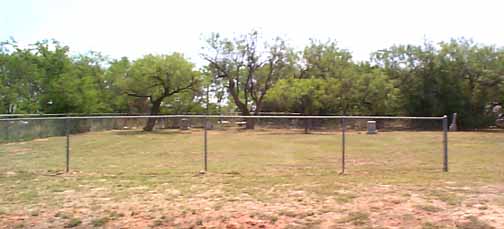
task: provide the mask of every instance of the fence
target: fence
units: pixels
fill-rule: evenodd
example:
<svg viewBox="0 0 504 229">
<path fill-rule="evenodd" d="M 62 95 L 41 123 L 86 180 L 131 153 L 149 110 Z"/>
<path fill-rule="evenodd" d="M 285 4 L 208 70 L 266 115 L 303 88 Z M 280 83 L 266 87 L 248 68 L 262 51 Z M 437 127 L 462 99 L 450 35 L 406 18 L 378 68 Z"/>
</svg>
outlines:
<svg viewBox="0 0 504 229">
<path fill-rule="evenodd" d="M 208 171 L 208 144 L 210 140 L 208 136 L 208 130 L 213 128 L 217 125 L 224 125 L 230 122 L 241 124 L 252 121 L 258 125 L 273 128 L 281 128 L 287 126 L 298 128 L 304 128 L 304 132 L 321 127 L 329 128 L 338 122 L 341 133 L 341 173 L 345 173 L 347 152 L 346 145 L 348 128 L 355 129 L 363 128 L 358 121 L 374 120 L 379 122 L 386 120 L 400 121 L 400 125 L 390 125 L 390 128 L 400 128 L 407 121 L 417 120 L 422 121 L 441 121 L 442 133 L 442 171 L 448 172 L 448 120 L 446 116 L 440 117 L 401 117 L 379 116 L 283 116 L 274 115 L 252 116 L 220 115 L 167 115 L 109 116 L 103 116 L 38 117 L 0 118 L 0 125 L 3 131 L 0 137 L 4 142 L 25 140 L 55 136 L 65 136 L 65 171 L 70 172 L 71 148 L 71 134 L 93 131 L 116 129 L 138 129 L 146 123 L 146 119 L 153 118 L 158 119 L 157 128 L 180 128 L 182 122 L 190 121 L 192 126 L 203 128 L 203 170 Z"/>
</svg>

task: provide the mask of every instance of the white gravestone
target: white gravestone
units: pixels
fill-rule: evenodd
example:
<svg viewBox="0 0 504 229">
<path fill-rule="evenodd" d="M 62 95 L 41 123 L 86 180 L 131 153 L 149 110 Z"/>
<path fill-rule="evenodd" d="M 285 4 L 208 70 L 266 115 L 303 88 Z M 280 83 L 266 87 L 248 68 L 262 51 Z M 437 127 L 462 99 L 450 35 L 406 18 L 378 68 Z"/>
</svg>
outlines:
<svg viewBox="0 0 504 229">
<path fill-rule="evenodd" d="M 449 131 L 457 131 L 457 126 L 456 121 L 457 117 L 457 113 L 454 113 L 452 117 L 452 122 L 449 127 Z"/>
<path fill-rule="evenodd" d="M 368 121 L 367 124 L 367 134 L 377 134 L 376 121 Z"/>
</svg>

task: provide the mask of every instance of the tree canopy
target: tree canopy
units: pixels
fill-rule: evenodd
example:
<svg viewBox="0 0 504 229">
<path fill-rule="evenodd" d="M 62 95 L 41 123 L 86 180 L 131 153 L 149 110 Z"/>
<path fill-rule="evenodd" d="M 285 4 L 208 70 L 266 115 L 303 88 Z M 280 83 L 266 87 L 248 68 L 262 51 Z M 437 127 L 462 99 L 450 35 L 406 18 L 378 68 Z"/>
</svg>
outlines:
<svg viewBox="0 0 504 229">
<path fill-rule="evenodd" d="M 265 39 L 256 31 L 233 37 L 222 37 L 219 33 L 210 34 L 204 42 L 204 48 L 201 54 L 205 64 L 198 69 L 181 54 L 148 55 L 132 60 L 127 58 L 111 59 L 97 51 L 74 55 L 70 54 L 70 48 L 55 40 L 44 40 L 22 48 L 13 39 L 0 43 L 0 113 L 130 113 L 171 114 L 237 111 L 244 115 L 259 115 L 263 112 L 289 112 L 310 115 L 388 115 L 439 116 L 458 112 L 461 128 L 482 128 L 495 123 L 495 116 L 491 111 L 493 106 L 504 103 L 504 49 L 490 45 L 480 44 L 468 39 L 453 39 L 446 42 L 434 43 L 426 40 L 422 45 L 401 44 L 374 52 L 368 61 L 354 61 L 350 51 L 338 47 L 337 42 L 312 40 L 302 49 L 293 49 L 284 38 Z M 151 120 L 145 129 L 151 130 L 155 120 Z M 247 127 L 254 128 L 251 121 Z"/>
<path fill-rule="evenodd" d="M 147 55 L 142 58 L 135 61 L 133 63 L 124 76 L 124 83 L 123 88 L 127 95 L 138 98 L 143 98 L 150 103 L 150 114 L 155 115 L 159 114 L 162 106 L 166 99 L 197 88 L 199 72 L 194 70 L 194 65 L 188 61 L 180 54 L 175 53 L 171 55 Z M 147 126 L 143 129 L 150 131 L 154 128 L 155 119 L 149 119 Z"/>
</svg>

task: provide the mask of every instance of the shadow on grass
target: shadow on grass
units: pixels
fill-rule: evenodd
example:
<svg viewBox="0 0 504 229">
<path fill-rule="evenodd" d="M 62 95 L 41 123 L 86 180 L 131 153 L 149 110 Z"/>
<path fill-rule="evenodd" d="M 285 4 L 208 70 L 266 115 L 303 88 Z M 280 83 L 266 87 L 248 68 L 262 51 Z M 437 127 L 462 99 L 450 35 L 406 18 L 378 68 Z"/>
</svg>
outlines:
<svg viewBox="0 0 504 229">
<path fill-rule="evenodd" d="M 460 131 L 471 132 L 475 132 L 492 133 L 504 133 L 504 129 L 495 128 L 491 129 L 490 128 L 486 129 L 478 129 L 466 130 L 462 130 Z"/>
<path fill-rule="evenodd" d="M 314 136 L 321 135 L 341 135 L 342 131 L 341 129 L 330 129 L 332 130 L 317 129 L 311 130 L 307 133 L 305 133 L 304 129 L 258 129 L 254 130 L 247 130 L 250 131 L 255 132 L 259 135 L 316 135 Z M 398 132 L 396 133 L 405 132 L 431 132 L 433 131 L 401 130 L 386 130 L 378 129 L 378 133 L 391 133 Z M 367 130 L 361 130 L 347 129 L 346 132 L 348 134 L 363 134 L 363 135 L 367 134 Z M 375 136 L 374 134 L 369 136 Z M 241 130 L 244 131 L 246 130 Z"/>
<path fill-rule="evenodd" d="M 340 134 L 340 132 L 328 131 L 311 131 L 307 133 L 304 132 L 304 130 L 283 130 L 273 131 L 265 130 L 263 131 L 259 130 L 255 132 L 259 135 L 308 135 L 331 135 Z"/>
<path fill-rule="evenodd" d="M 127 136 L 144 135 L 148 134 L 159 135 L 171 135 L 185 134 L 189 134 L 193 133 L 190 131 L 170 130 L 157 130 L 153 131 L 133 130 L 128 130 L 126 131 L 118 131 L 113 133 L 116 135 Z"/>
</svg>

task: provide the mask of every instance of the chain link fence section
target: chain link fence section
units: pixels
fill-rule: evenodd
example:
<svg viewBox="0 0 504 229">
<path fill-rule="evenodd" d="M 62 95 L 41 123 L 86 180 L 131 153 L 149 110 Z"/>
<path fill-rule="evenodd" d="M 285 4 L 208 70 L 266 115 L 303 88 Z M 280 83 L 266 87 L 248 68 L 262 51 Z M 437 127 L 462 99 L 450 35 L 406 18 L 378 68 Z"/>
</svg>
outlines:
<svg viewBox="0 0 504 229">
<path fill-rule="evenodd" d="M 134 116 L 110 115 L 97 116 L 39 117 L 22 117 L 8 118 L 0 117 L 0 144 L 59 136 L 64 137 L 65 165 L 65 171 L 69 173 L 71 166 L 71 153 L 72 135 L 91 132 L 111 130 L 141 130 L 150 118 L 157 119 L 155 129 L 180 129 L 186 125 L 195 128 L 203 129 L 204 142 L 202 138 L 203 162 L 203 171 L 208 171 L 208 143 L 213 140 L 208 137 L 207 130 L 216 130 L 240 129 L 245 127 L 246 122 L 254 122 L 257 129 L 289 129 L 298 130 L 302 133 L 323 132 L 341 133 L 341 173 L 345 173 L 345 155 L 349 153 L 345 146 L 348 140 L 347 131 L 366 131 L 369 121 L 375 121 L 378 131 L 425 130 L 441 130 L 443 140 L 440 144 L 443 152 L 443 171 L 448 172 L 448 136 L 447 117 L 407 117 L 385 116 L 313 116 L 285 115 L 242 116 L 234 115 L 140 115 Z"/>
</svg>

